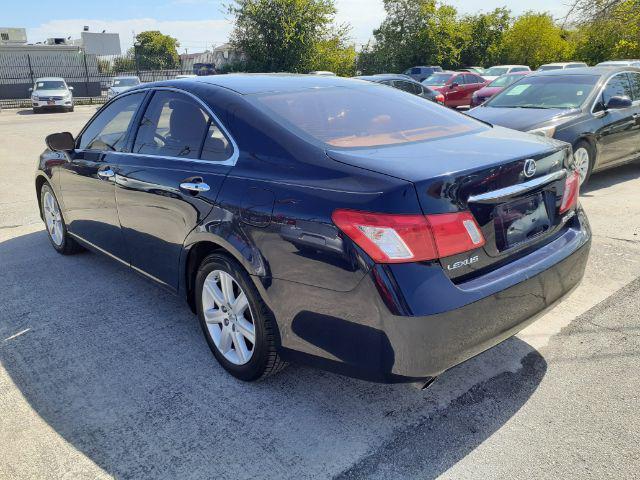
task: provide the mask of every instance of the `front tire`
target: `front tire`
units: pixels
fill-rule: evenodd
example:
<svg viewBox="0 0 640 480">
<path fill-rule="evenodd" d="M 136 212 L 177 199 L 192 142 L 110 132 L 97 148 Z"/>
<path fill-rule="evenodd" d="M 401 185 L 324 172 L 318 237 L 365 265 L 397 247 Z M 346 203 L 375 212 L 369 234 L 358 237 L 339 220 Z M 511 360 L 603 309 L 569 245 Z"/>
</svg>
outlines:
<svg viewBox="0 0 640 480">
<path fill-rule="evenodd" d="M 278 372 L 286 365 L 280 358 L 277 351 L 278 345 L 277 327 L 274 316 L 262 299 L 245 270 L 230 256 L 220 253 L 215 253 L 208 256 L 202 261 L 196 276 L 195 289 L 197 313 L 204 335 L 213 354 L 225 370 L 238 379 L 245 381 L 254 381 Z"/>
<path fill-rule="evenodd" d="M 52 189 L 49 184 L 44 183 L 41 189 L 40 195 L 41 209 L 47 230 L 49 239 L 52 245 L 57 252 L 64 255 L 74 254 L 82 250 L 82 247 L 72 238 L 68 234 L 66 226 L 58 202 Z"/>
<path fill-rule="evenodd" d="M 587 142 L 583 140 L 579 140 L 574 147 L 574 166 L 580 177 L 580 185 L 581 187 L 587 183 L 592 173 L 595 163 L 595 152 L 592 146 Z"/>
</svg>

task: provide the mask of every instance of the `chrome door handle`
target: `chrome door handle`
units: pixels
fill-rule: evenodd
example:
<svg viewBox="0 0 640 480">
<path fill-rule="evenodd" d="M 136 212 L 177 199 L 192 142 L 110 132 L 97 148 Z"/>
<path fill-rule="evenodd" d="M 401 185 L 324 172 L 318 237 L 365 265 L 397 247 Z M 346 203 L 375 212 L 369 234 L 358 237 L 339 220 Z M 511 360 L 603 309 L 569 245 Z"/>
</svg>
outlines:
<svg viewBox="0 0 640 480">
<path fill-rule="evenodd" d="M 210 186 L 207 184 L 203 182 L 185 182 L 180 184 L 181 189 L 197 193 L 201 192 L 205 192 L 210 190 Z"/>
<path fill-rule="evenodd" d="M 114 176 L 115 176 L 115 172 L 111 169 L 110 168 L 103 170 L 99 170 L 97 173 L 101 178 L 106 179 L 110 178 Z"/>
</svg>

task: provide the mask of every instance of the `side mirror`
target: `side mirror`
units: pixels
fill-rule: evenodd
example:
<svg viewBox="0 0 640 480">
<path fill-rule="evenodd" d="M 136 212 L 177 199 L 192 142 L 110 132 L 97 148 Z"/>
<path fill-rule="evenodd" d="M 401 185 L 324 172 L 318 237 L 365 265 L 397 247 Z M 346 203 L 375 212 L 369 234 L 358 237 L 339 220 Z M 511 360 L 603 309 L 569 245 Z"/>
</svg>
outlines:
<svg viewBox="0 0 640 480">
<path fill-rule="evenodd" d="M 56 133 L 48 135 L 45 140 L 47 146 L 50 150 L 55 151 L 69 151 L 75 149 L 75 141 L 72 134 L 68 132 L 64 132 L 60 133 Z"/>
<path fill-rule="evenodd" d="M 452 82 L 454 83 L 450 84 L 449 88 L 451 89 L 455 88 L 459 86 L 459 83 L 457 82 Z"/>
<path fill-rule="evenodd" d="M 72 90 L 73 92 L 74 88 L 73 86 L 69 86 L 68 88 L 71 92 Z"/>
<path fill-rule="evenodd" d="M 620 109 L 627 108 L 632 106 L 632 100 L 627 96 L 612 96 L 608 101 L 606 105 L 606 110 L 615 109 Z"/>
</svg>

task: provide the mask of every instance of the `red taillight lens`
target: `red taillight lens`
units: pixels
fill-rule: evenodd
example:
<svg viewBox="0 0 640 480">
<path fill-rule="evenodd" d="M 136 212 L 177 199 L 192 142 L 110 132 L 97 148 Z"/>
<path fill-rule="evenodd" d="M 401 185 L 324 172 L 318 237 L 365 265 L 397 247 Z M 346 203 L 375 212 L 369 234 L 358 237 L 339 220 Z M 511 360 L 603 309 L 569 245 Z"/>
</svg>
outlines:
<svg viewBox="0 0 640 480">
<path fill-rule="evenodd" d="M 401 215 L 383 214 L 346 210 L 336 210 L 332 216 L 333 222 L 377 263 L 399 263 L 431 260 L 448 256 L 481 247 L 484 243 L 484 238 L 472 215 L 468 212 L 425 216 L 421 215 Z"/>
<path fill-rule="evenodd" d="M 579 193 L 580 178 L 578 172 L 572 171 L 567 177 L 565 181 L 565 186 L 563 195 L 559 211 L 560 215 L 574 208 L 577 204 Z"/>
<path fill-rule="evenodd" d="M 440 103 L 444 103 L 445 102 L 445 98 L 444 95 L 440 94 L 437 94 L 435 98 L 436 102 Z"/>
</svg>

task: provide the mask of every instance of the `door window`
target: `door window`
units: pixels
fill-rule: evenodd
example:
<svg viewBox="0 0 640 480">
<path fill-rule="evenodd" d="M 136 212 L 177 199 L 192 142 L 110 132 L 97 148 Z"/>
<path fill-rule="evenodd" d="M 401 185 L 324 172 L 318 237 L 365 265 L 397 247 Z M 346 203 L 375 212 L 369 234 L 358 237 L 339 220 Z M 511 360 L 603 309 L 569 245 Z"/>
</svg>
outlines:
<svg viewBox="0 0 640 480">
<path fill-rule="evenodd" d="M 395 82 L 394 80 L 394 86 L 399 89 L 407 92 L 413 94 L 417 94 L 417 90 L 414 88 L 414 84 L 410 82 L 400 80 L 396 80 Z"/>
<path fill-rule="evenodd" d="M 529 71 L 529 69 L 525 67 L 515 67 L 511 69 L 509 73 L 514 72 L 520 72 Z"/>
<path fill-rule="evenodd" d="M 476 75 L 467 74 L 465 76 L 464 74 L 466 84 L 474 84 L 479 83 L 478 81 L 478 77 L 474 76 Z"/>
<path fill-rule="evenodd" d="M 185 95 L 177 92 L 160 90 L 156 91 L 145 112 L 140 124 L 134 145 L 133 152 L 142 154 L 193 159 L 201 159 L 216 161 L 222 161 L 228 159 L 232 153 L 232 147 L 229 141 L 211 117 L 197 102 Z"/>
<path fill-rule="evenodd" d="M 640 73 L 630 72 L 629 75 L 628 73 L 632 88 L 633 97 L 631 97 L 633 101 L 640 101 Z"/>
<path fill-rule="evenodd" d="M 610 79 L 605 88 L 603 92 L 603 100 L 604 106 L 614 96 L 628 96 L 629 98 L 633 98 L 633 94 L 629 80 L 626 74 L 618 74 Z"/>
<path fill-rule="evenodd" d="M 115 100 L 109 105 L 92 121 L 79 138 L 78 145 L 78 149 L 105 151 L 114 151 L 118 152 L 124 150 L 126 135 L 133 118 L 145 94 L 141 92 L 124 96 Z"/>
</svg>

